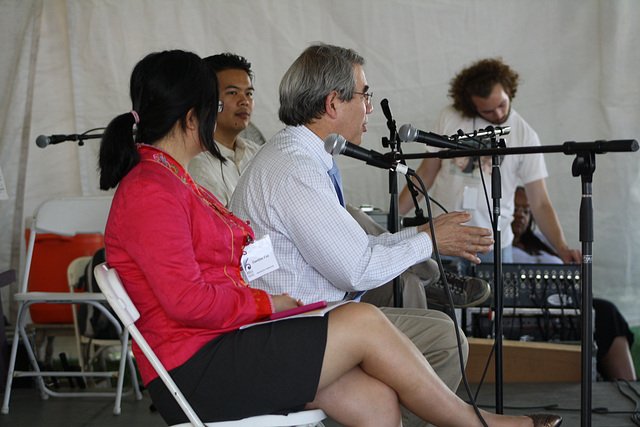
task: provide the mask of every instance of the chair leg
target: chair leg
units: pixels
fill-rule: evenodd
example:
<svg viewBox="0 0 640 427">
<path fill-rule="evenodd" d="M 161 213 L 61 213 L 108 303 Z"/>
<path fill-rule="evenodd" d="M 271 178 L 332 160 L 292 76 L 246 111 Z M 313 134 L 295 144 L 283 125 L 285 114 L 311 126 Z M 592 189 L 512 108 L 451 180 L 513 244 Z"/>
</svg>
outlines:
<svg viewBox="0 0 640 427">
<path fill-rule="evenodd" d="M 32 304 L 25 304 L 19 307 L 19 310 L 16 323 L 16 328 L 25 346 L 25 349 L 34 372 L 39 373 L 41 372 L 37 359 L 24 327 L 24 319 L 28 310 L 28 306 Z M 35 376 L 41 395 L 42 399 L 48 399 L 50 392 L 44 381 L 43 376 Z"/>
<path fill-rule="evenodd" d="M 36 358 L 25 330 L 23 326 L 24 318 L 28 308 L 26 304 L 20 303 L 18 307 L 18 314 L 15 327 L 12 346 L 9 363 L 5 393 L 2 406 L 0 410 L 2 414 L 9 414 L 9 403 L 12 385 L 16 370 L 15 366 L 17 355 L 17 351 L 20 340 L 22 340 L 34 373 L 40 371 Z M 42 377 L 40 376 L 36 377 L 42 399 L 48 399 L 47 388 Z"/>
<path fill-rule="evenodd" d="M 29 360 L 34 373 L 40 374 L 42 372 L 37 362 L 36 356 L 30 342 L 29 338 L 23 325 L 25 317 L 29 304 L 19 303 L 18 310 L 18 314 L 14 331 L 14 335 L 9 362 L 7 380 L 2 406 L 0 409 L 1 414 L 9 414 L 9 402 L 13 380 L 16 375 L 15 365 L 17 356 L 18 345 L 20 340 L 24 343 Z M 142 398 L 138 381 L 136 368 L 130 355 L 128 345 L 129 337 L 128 330 L 122 334 L 121 348 L 122 354 L 119 366 L 117 384 L 117 388 L 115 394 L 114 414 L 121 414 L 121 401 L 123 394 L 123 385 L 125 371 L 128 365 L 131 375 L 132 394 L 135 394 L 136 400 L 141 400 Z M 43 399 L 47 399 L 51 395 L 58 395 L 48 388 L 45 383 L 42 375 L 29 375 L 36 378 Z M 114 394 L 109 394 L 109 396 L 114 396 Z M 95 305 L 101 305 L 96 302 Z"/>
<path fill-rule="evenodd" d="M 127 347 L 126 356 L 128 368 L 131 376 L 131 384 L 136 400 L 141 400 L 142 396 L 137 376 L 137 372 L 135 366 L 131 357 L 129 353 L 129 349 Z"/>
<path fill-rule="evenodd" d="M 126 364 L 126 354 L 125 354 L 128 350 L 128 337 L 124 333 L 122 337 L 121 348 L 121 355 L 119 365 L 119 374 L 117 379 L 116 394 L 114 407 L 113 414 L 120 414 L 121 408 L 121 401 L 123 385 L 125 368 Z"/>
<path fill-rule="evenodd" d="M 9 414 L 9 402 L 11 391 L 12 383 L 14 375 L 15 365 L 17 354 L 17 350 L 20 338 L 17 325 L 15 326 L 12 347 L 10 355 L 7 378 L 3 402 L 0 412 L 3 414 Z"/>
</svg>

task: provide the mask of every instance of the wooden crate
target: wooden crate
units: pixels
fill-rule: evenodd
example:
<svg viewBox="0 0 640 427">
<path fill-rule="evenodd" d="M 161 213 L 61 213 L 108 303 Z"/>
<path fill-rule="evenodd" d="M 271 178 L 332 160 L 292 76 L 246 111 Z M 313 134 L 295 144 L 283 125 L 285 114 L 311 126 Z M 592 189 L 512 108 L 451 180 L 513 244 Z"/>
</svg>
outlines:
<svg viewBox="0 0 640 427">
<path fill-rule="evenodd" d="M 581 345 L 560 344 L 544 342 L 524 342 L 508 340 L 503 340 L 503 382 L 515 383 L 538 382 L 546 383 L 555 382 L 581 382 Z M 469 356 L 466 368 L 466 374 L 470 383 L 479 383 L 494 342 L 490 339 L 476 338 L 468 338 L 469 344 Z M 485 383 L 495 383 L 495 355 L 494 353 L 484 380 Z"/>
</svg>

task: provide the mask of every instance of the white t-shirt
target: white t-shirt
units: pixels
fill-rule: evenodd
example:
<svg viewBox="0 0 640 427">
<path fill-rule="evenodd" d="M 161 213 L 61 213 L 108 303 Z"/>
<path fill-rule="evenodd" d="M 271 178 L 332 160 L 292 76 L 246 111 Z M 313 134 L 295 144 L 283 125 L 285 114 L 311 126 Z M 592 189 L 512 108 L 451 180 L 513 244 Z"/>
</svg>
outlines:
<svg viewBox="0 0 640 427">
<path fill-rule="evenodd" d="M 492 229 L 489 213 L 493 208 L 491 188 L 491 157 L 483 159 L 483 174 L 487 192 L 486 198 L 476 161 L 471 163 L 469 158 L 442 159 L 442 163 L 429 195 L 442 204 L 449 212 L 466 210 L 473 216 L 468 224 Z M 520 154 L 504 156 L 500 169 L 502 193 L 500 201 L 501 215 L 499 226 L 502 233 L 501 242 L 503 248 L 512 244 L 513 236 L 510 225 L 513 219 L 515 190 L 518 185 L 526 184 L 547 177 L 547 171 L 542 154 Z M 464 133 L 471 133 L 475 130 L 483 129 L 493 124 L 480 117 L 466 118 L 451 106 L 447 106 L 441 113 L 433 132 L 443 135 L 455 135 L 460 128 Z M 509 117 L 501 126 L 508 126 L 512 129 L 508 135 L 503 136 L 507 147 L 537 146 L 541 145 L 537 134 L 513 108 Z M 434 204 L 434 216 L 443 212 Z"/>
</svg>

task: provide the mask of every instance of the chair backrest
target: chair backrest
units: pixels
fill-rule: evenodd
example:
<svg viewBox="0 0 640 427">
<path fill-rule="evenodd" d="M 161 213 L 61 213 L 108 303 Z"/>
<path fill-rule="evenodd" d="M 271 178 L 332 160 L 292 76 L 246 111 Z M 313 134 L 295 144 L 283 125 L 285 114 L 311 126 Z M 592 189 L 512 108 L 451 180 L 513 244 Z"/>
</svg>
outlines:
<svg viewBox="0 0 640 427">
<path fill-rule="evenodd" d="M 35 211 L 31 227 L 33 231 L 41 233 L 50 233 L 68 236 L 83 233 L 98 233 L 103 234 L 106 224 L 113 196 L 96 196 L 94 197 L 72 197 L 58 198 L 45 201 Z"/>
<path fill-rule="evenodd" d="M 25 266 L 20 292 L 27 292 L 34 247 L 37 233 L 50 233 L 65 236 L 73 236 L 77 234 L 104 234 L 112 200 L 112 196 L 75 197 L 66 197 L 51 199 L 41 203 L 35 211 L 32 219 L 31 230 L 27 247 Z"/>
<path fill-rule="evenodd" d="M 91 256 L 83 256 L 75 259 L 70 263 L 67 269 L 67 279 L 69 286 L 69 292 L 75 292 L 75 286 L 79 281 L 82 276 L 86 273 L 86 269 L 88 264 L 92 258 Z"/>
<path fill-rule="evenodd" d="M 128 328 L 133 325 L 140 315 L 127 293 L 120 279 L 116 270 L 108 267 L 107 263 L 102 263 L 94 268 L 94 273 L 100 289 L 110 305 L 118 317 L 123 323 L 124 327 Z"/>
</svg>

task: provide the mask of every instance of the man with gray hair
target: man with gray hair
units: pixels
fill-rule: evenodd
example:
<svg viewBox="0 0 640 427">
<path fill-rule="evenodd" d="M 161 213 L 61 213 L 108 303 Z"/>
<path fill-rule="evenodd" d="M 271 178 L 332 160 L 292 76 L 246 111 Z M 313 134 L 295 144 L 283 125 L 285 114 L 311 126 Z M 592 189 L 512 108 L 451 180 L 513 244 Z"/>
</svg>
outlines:
<svg viewBox="0 0 640 427">
<path fill-rule="evenodd" d="M 361 292 L 381 286 L 412 266 L 429 258 L 433 247 L 428 225 L 408 228 L 396 233 L 384 233 L 378 236 L 368 236 L 344 207 L 339 173 L 331 155 L 325 151 L 324 140 L 329 134 L 338 133 L 352 143 L 360 145 L 372 107 L 372 98 L 363 68 L 365 60 L 353 50 L 325 44 L 315 44 L 306 49 L 286 72 L 280 85 L 280 120 L 287 126 L 273 137 L 257 154 L 241 176 L 231 200 L 230 209 L 239 217 L 250 222 L 257 238 L 269 235 L 280 268 L 254 280 L 251 286 L 275 293 L 286 293 L 307 303 L 323 300 L 334 301 L 360 297 Z M 453 390 L 457 390 L 461 377 L 460 353 L 465 364 L 469 345 L 462 334 L 459 351 L 452 320 L 445 313 L 424 309 L 408 309 L 384 307 L 382 311 L 422 352 L 439 376 Z M 472 262 L 478 262 L 477 253 L 487 252 L 493 242 L 490 230 L 462 225 L 471 218 L 467 212 L 453 212 L 433 219 L 441 253 L 465 258 Z M 404 425 L 425 425 L 423 421 L 403 411 Z"/>
</svg>

